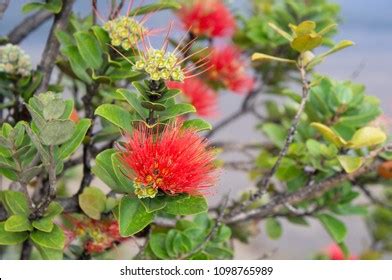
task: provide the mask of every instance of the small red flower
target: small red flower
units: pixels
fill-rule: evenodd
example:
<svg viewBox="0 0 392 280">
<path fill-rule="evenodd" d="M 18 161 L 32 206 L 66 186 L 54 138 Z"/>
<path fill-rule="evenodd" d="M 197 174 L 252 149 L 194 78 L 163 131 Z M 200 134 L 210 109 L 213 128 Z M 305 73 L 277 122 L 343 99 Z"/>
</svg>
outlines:
<svg viewBox="0 0 392 280">
<path fill-rule="evenodd" d="M 167 83 L 168 88 L 173 89 L 178 89 L 188 98 L 190 102 L 196 109 L 198 115 L 205 117 L 213 117 L 218 114 L 217 105 L 218 98 L 217 97 L 217 93 L 206 85 L 203 81 L 198 78 L 194 77 L 183 80 L 185 82 L 175 82 L 171 81 Z"/>
<path fill-rule="evenodd" d="M 181 20 L 185 28 L 190 30 L 197 36 L 216 37 L 231 36 L 235 29 L 235 20 L 229 9 L 224 4 L 222 0 L 195 0 L 185 4 L 178 12 L 178 16 Z"/>
<path fill-rule="evenodd" d="M 337 244 L 332 244 L 328 246 L 326 250 L 327 255 L 330 260 L 346 260 L 346 259 L 342 250 Z M 359 258 L 355 256 L 351 256 L 347 259 L 352 260 L 358 259 Z"/>
<path fill-rule="evenodd" d="M 75 123 L 78 123 L 80 120 L 78 113 L 74 107 L 73 109 L 69 118 L 69 119 Z"/>
<path fill-rule="evenodd" d="M 213 153 L 207 150 L 207 143 L 205 138 L 200 137 L 193 129 L 181 129 L 182 124 L 177 122 L 166 127 L 160 135 L 157 135 L 155 131 L 144 126 L 135 130 L 126 144 L 125 150 L 122 154 L 124 166 L 129 168 L 135 182 L 135 193 L 140 197 L 147 196 L 154 197 L 158 190 L 160 190 L 171 195 L 183 193 L 187 193 L 192 195 L 199 194 L 208 188 L 214 185 L 216 181 L 216 169 L 213 163 L 214 157 Z"/>
<path fill-rule="evenodd" d="M 239 93 L 245 93 L 253 89 L 254 85 L 254 80 L 246 71 L 246 64 L 245 60 L 241 56 L 240 50 L 233 46 L 229 45 L 224 47 L 219 48 L 215 48 L 212 50 L 210 58 L 208 60 L 207 66 L 209 69 L 207 72 L 211 80 L 223 83 L 224 86 L 233 91 Z"/>
</svg>

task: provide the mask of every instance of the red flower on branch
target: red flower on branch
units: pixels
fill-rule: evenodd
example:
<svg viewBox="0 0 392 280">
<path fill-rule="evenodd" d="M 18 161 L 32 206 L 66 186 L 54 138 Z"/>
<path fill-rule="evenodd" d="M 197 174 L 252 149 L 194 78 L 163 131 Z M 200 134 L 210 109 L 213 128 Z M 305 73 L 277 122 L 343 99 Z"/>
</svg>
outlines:
<svg viewBox="0 0 392 280">
<path fill-rule="evenodd" d="M 216 37 L 231 36 L 235 29 L 235 20 L 229 9 L 224 4 L 222 0 L 195 0 L 184 4 L 177 14 L 186 29 L 188 29 L 197 36 Z"/>
<path fill-rule="evenodd" d="M 240 50 L 233 46 L 229 45 L 227 46 L 213 49 L 207 63 L 208 70 L 207 73 L 211 80 L 223 83 L 224 86 L 233 91 L 239 93 L 244 93 L 248 92 L 253 89 L 254 85 L 254 79 L 246 71 L 246 64 L 245 60 L 241 56 Z"/>
<path fill-rule="evenodd" d="M 175 82 L 171 81 L 167 83 L 168 88 L 173 89 L 178 89 L 188 98 L 190 103 L 196 108 L 198 115 L 205 117 L 213 117 L 218 114 L 217 103 L 218 100 L 216 92 L 205 84 L 201 79 L 194 77 L 183 80 L 185 82 Z"/>
<path fill-rule="evenodd" d="M 82 218 L 76 218 L 72 216 L 68 216 L 67 219 L 73 224 L 73 228 L 64 230 L 66 234 L 67 238 L 66 247 L 74 240 L 77 238 L 86 239 L 84 246 L 84 250 L 89 254 L 97 253 L 101 253 L 108 249 L 127 239 L 120 236 L 118 222 L 114 220 L 102 220 L 100 221 L 91 219 L 86 217 Z"/>
<path fill-rule="evenodd" d="M 330 260 L 354 260 L 359 258 L 357 257 L 352 255 L 347 258 L 345 258 L 344 254 L 341 248 L 336 244 L 332 244 L 328 246 L 326 250 L 326 254 Z"/>
<path fill-rule="evenodd" d="M 207 150 L 207 143 L 205 138 L 200 137 L 193 129 L 181 129 L 182 124 L 177 122 L 166 127 L 160 135 L 157 135 L 155 129 L 149 129 L 145 126 L 135 130 L 129 139 L 122 154 L 123 163 L 125 168 L 129 168 L 135 183 L 135 193 L 139 198 L 146 197 L 154 197 L 157 193 L 160 190 L 170 195 L 186 193 L 193 195 L 200 194 L 215 184 L 216 180 L 216 168 L 213 163 L 214 155 L 211 151 Z"/>
</svg>

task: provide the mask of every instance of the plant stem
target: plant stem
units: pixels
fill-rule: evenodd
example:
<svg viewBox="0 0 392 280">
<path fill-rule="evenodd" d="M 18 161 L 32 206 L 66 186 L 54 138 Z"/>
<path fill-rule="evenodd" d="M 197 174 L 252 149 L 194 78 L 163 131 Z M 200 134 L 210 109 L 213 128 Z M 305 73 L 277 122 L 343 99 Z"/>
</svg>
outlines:
<svg viewBox="0 0 392 280">
<path fill-rule="evenodd" d="M 277 171 L 283 159 L 286 155 L 289 147 L 292 142 L 293 142 L 296 131 L 309 96 L 310 85 L 308 80 L 307 80 L 305 67 L 299 65 L 299 70 L 302 82 L 302 97 L 300 105 L 290 127 L 283 147 L 279 154 L 277 159 L 270 171 L 266 173 L 262 179 L 257 183 L 258 190 L 245 202 L 240 204 L 231 211 L 230 216 L 235 216 L 243 211 L 254 202 L 262 197 L 265 193 L 272 178 Z"/>
</svg>

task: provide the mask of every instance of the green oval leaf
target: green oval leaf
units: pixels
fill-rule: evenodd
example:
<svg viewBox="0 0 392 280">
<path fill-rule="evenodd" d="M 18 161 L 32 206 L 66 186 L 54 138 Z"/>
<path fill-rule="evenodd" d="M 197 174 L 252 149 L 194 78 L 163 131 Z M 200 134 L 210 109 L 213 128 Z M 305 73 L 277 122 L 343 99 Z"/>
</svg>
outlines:
<svg viewBox="0 0 392 280">
<path fill-rule="evenodd" d="M 23 216 L 28 217 L 30 213 L 29 204 L 27 199 L 25 195 L 21 192 L 19 192 L 7 190 L 8 191 L 3 191 L 3 203 L 4 203 L 7 210 L 10 214 Z"/>
<path fill-rule="evenodd" d="M 5 222 L 0 222 L 0 245 L 13 245 L 21 243 L 27 239 L 29 235 L 28 232 L 9 232 L 5 230 Z"/>
<path fill-rule="evenodd" d="M 78 148 L 81 144 L 83 140 L 85 137 L 87 131 L 91 124 L 91 120 L 87 119 L 81 119 L 77 124 L 71 137 L 70 136 L 70 140 L 65 143 L 59 148 L 58 157 L 59 159 L 64 160 L 68 159 Z"/>
<path fill-rule="evenodd" d="M 277 219 L 273 218 L 268 218 L 266 221 L 265 226 L 266 232 L 271 239 L 275 240 L 280 238 L 283 232 L 282 227 L 280 223 Z"/>
<path fill-rule="evenodd" d="M 51 249 L 60 250 L 64 249 L 65 241 L 65 236 L 63 232 L 60 227 L 55 224 L 54 225 L 52 231 L 48 232 L 44 232 L 37 230 L 33 231 L 30 236 L 33 242 L 39 245 L 40 246 Z"/>
<path fill-rule="evenodd" d="M 336 218 L 328 214 L 319 214 L 317 217 L 327 231 L 329 233 L 333 240 L 339 243 L 343 242 L 347 234 L 347 230 L 345 224 Z"/>
<path fill-rule="evenodd" d="M 192 215 L 208 211 L 208 207 L 206 199 L 202 196 L 194 196 L 180 195 L 173 197 L 168 197 L 166 206 L 163 210 L 164 212 L 175 215 Z"/>
<path fill-rule="evenodd" d="M 84 189 L 83 193 L 79 195 L 79 204 L 84 213 L 88 216 L 93 219 L 98 220 L 101 218 L 101 213 L 105 211 L 106 205 L 106 197 L 102 190 L 98 188 L 94 187 L 88 187 Z"/>
<path fill-rule="evenodd" d="M 193 129 L 197 132 L 206 130 L 210 130 L 212 129 L 212 125 L 208 122 L 204 120 L 200 119 L 193 119 L 189 120 L 186 120 L 183 124 L 182 128 L 188 129 L 187 128 Z"/>
<path fill-rule="evenodd" d="M 104 118 L 123 130 L 130 133 L 132 130 L 132 124 L 133 118 L 131 114 L 123 108 L 117 105 L 111 104 L 104 104 L 102 105 L 101 105 L 96 109 L 95 114 L 100 116 Z"/>
<path fill-rule="evenodd" d="M 42 143 L 49 146 L 50 145 L 59 145 L 64 143 L 71 139 L 75 130 L 75 123 L 69 120 L 54 120 L 47 122 L 46 126 L 41 130 L 40 135 L 41 140 L 42 138 Z"/>
<path fill-rule="evenodd" d="M 93 35 L 86 31 L 79 31 L 74 34 L 79 52 L 86 64 L 90 67 L 94 69 L 99 69 L 101 66 L 103 62 L 102 56 L 102 52 L 99 46 L 99 42 L 97 40 Z"/>
<path fill-rule="evenodd" d="M 46 232 L 50 232 L 53 230 L 54 224 L 52 220 L 53 219 L 48 217 L 46 218 L 42 218 L 38 220 L 36 220 L 32 222 L 32 226 L 40 231 Z"/>
<path fill-rule="evenodd" d="M 143 205 L 141 204 L 140 200 L 136 198 L 132 198 L 128 196 L 124 196 L 120 202 L 119 209 L 119 218 L 120 234 L 124 237 L 130 236 L 142 230 L 152 222 L 154 218 L 154 213 L 148 213 L 145 209 Z"/>
<path fill-rule="evenodd" d="M 175 118 L 175 117 L 190 113 L 195 113 L 196 111 L 195 107 L 193 105 L 186 103 L 182 103 L 180 104 L 176 104 L 172 105 L 165 110 L 165 111 L 160 114 L 160 121 L 162 122 Z"/>
<path fill-rule="evenodd" d="M 9 232 L 18 232 L 31 231 L 33 228 L 29 220 L 26 216 L 16 215 L 12 215 L 6 220 L 5 224 L 4 229 Z"/>
</svg>

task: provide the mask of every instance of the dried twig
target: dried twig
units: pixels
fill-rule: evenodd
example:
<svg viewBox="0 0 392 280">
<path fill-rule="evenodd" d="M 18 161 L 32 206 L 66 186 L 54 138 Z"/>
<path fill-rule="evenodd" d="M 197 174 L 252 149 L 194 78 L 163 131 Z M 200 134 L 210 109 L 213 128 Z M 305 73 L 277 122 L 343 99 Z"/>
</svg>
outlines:
<svg viewBox="0 0 392 280">
<path fill-rule="evenodd" d="M 251 195 L 250 199 L 242 203 L 237 206 L 231 211 L 231 215 L 235 216 L 236 215 L 243 211 L 255 201 L 261 198 L 264 194 L 272 178 L 278 169 L 281 163 L 282 159 L 286 156 L 289 146 L 293 142 L 297 129 L 299 123 L 309 96 L 310 85 L 306 77 L 306 72 L 304 67 L 299 67 L 302 83 L 302 99 L 296 114 L 289 129 L 284 145 L 282 149 L 279 154 L 277 159 L 270 171 L 266 173 L 262 179 L 257 183 L 258 191 Z"/>
<path fill-rule="evenodd" d="M 18 44 L 35 30 L 48 20 L 53 16 L 53 14 L 47 11 L 39 11 L 25 18 L 20 24 L 16 26 L 8 33 L 7 38 L 8 36 L 8 41 L 13 44 Z"/>
<path fill-rule="evenodd" d="M 41 61 L 38 67 L 39 70 L 43 72 L 43 78 L 41 84 L 39 88 L 36 92 L 42 92 L 46 91 L 48 86 L 55 63 L 59 50 L 60 44 L 57 39 L 55 33 L 57 31 L 66 29 L 74 0 L 63 0 L 63 4 L 62 9 L 59 13 L 55 15 L 54 19 L 46 45 L 43 53 Z"/>
<path fill-rule="evenodd" d="M 392 144 L 387 145 L 374 151 L 367 156 L 364 165 L 356 171 L 350 174 L 344 173 L 339 173 L 320 182 L 311 181 L 305 186 L 297 191 L 291 193 L 283 194 L 272 197 L 268 203 L 259 208 L 240 212 L 234 215 L 229 215 L 225 217 L 224 222 L 230 224 L 237 223 L 253 219 L 261 219 L 278 213 L 286 204 L 294 205 L 303 201 L 318 197 L 330 190 L 336 187 L 343 182 L 349 180 L 353 180 L 362 175 L 374 170 L 378 167 L 379 163 L 375 162 L 369 163 L 381 153 L 387 150 L 389 150 Z"/>
<path fill-rule="evenodd" d="M 2 17 L 8 7 L 10 0 L 3 0 L 1 1 L 0 2 L 0 19 L 2 19 Z"/>
<path fill-rule="evenodd" d="M 366 186 L 360 185 L 358 186 L 367 198 L 374 204 L 384 208 L 388 209 L 392 211 L 392 205 L 389 204 L 383 201 L 374 195 Z"/>
</svg>

